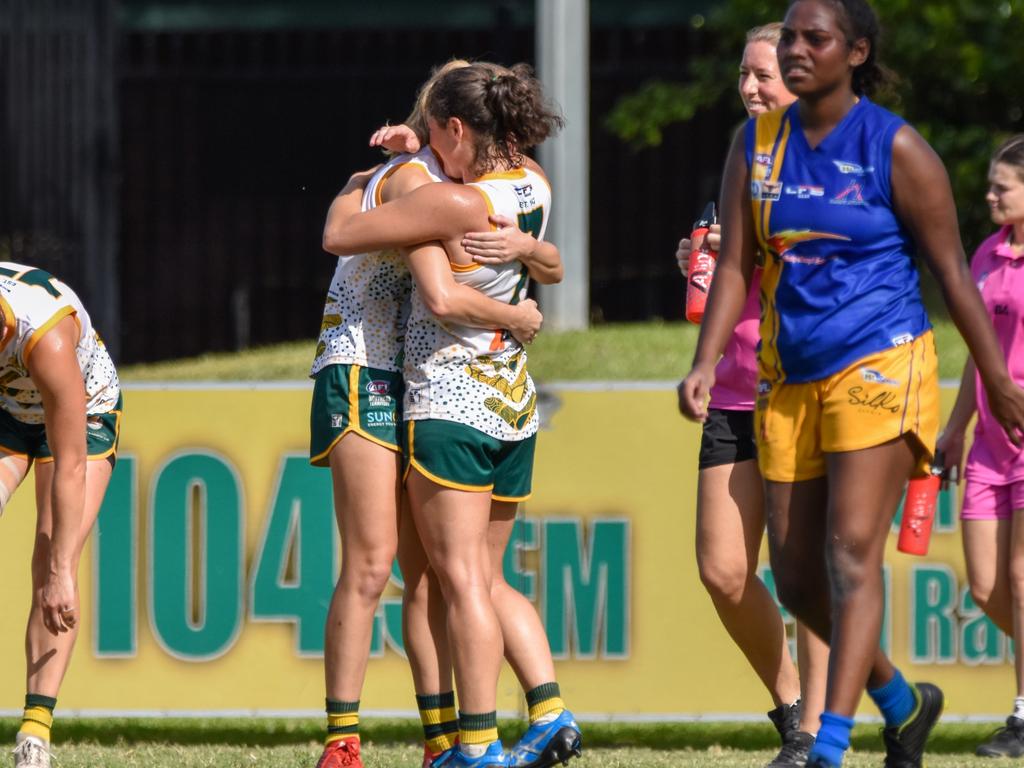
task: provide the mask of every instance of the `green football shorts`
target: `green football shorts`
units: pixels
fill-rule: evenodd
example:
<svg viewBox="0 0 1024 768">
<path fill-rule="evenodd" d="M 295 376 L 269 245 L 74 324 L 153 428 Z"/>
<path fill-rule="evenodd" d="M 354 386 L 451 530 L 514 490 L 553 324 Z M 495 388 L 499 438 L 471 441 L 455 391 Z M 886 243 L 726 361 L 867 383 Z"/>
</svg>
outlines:
<svg viewBox="0 0 1024 768">
<path fill-rule="evenodd" d="M 401 374 L 352 364 L 331 364 L 316 373 L 311 407 L 310 430 L 310 463 L 316 466 L 329 466 L 329 453 L 345 434 L 352 432 L 394 451 L 399 451 L 398 434 L 404 385 Z"/>
<path fill-rule="evenodd" d="M 53 456 L 47 440 L 44 424 L 27 424 L 19 421 L 0 408 L 0 451 L 10 454 L 22 455 L 42 463 L 53 461 Z M 123 408 L 123 400 L 120 395 L 115 408 L 107 413 L 93 414 L 87 416 L 87 457 L 90 461 L 106 459 L 114 466 L 119 439 L 120 420 Z"/>
<path fill-rule="evenodd" d="M 406 464 L 405 477 L 412 467 L 429 480 L 445 487 L 472 492 L 490 492 L 494 500 L 518 502 L 526 499 L 532 494 L 532 479 L 536 434 L 520 441 L 501 441 L 469 426 L 441 419 L 406 421 L 403 450 Z"/>
</svg>

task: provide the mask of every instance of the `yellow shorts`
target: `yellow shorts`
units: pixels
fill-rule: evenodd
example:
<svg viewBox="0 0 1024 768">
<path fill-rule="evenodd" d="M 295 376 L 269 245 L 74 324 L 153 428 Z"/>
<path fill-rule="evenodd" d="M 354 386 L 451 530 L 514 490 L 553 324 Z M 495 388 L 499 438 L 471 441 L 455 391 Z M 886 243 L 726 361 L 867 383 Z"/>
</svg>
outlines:
<svg viewBox="0 0 1024 768">
<path fill-rule="evenodd" d="M 928 331 L 911 342 L 866 356 L 826 379 L 804 383 L 773 383 L 762 377 L 756 405 L 755 426 L 760 471 L 764 478 L 778 482 L 794 482 L 821 477 L 826 474 L 825 454 L 863 449 L 882 444 L 907 433 L 914 433 L 923 448 L 922 465 L 931 460 L 939 425 L 939 393 L 937 359 L 932 331 Z"/>
</svg>

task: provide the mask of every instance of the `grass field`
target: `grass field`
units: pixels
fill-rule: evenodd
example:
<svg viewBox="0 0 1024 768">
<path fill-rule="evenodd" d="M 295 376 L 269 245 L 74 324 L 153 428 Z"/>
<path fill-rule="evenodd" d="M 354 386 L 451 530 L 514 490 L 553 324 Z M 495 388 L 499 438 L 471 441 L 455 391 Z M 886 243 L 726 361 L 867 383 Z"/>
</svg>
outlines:
<svg viewBox="0 0 1024 768">
<path fill-rule="evenodd" d="M 249 766 L 312 767 L 320 753 L 321 723 L 313 720 L 261 719 L 218 719 L 206 721 L 174 719 L 117 719 L 89 720 L 67 719 L 57 721 L 55 750 L 58 768 L 75 768 L 89 766 L 164 768 L 231 768 Z M 631 725 L 584 724 L 585 754 L 579 765 L 594 768 L 688 768 L 707 765 L 723 768 L 758 768 L 774 757 L 777 737 L 767 723 L 684 723 Z M 422 757 L 418 723 L 408 720 L 368 720 L 363 723 L 364 759 L 367 768 L 418 768 Z M 939 725 L 932 737 L 927 762 L 929 768 L 950 768 L 991 764 L 973 756 L 974 746 L 991 732 L 994 726 L 974 724 Z M 883 760 L 877 726 L 866 725 L 856 728 L 848 768 L 879 766 Z M 506 746 L 522 732 L 520 723 L 501 723 Z M 0 729 L 12 742 L 16 720 L 0 720 Z"/>
<path fill-rule="evenodd" d="M 541 333 L 529 350 L 529 369 L 539 382 L 597 380 L 677 381 L 688 371 L 697 337 L 698 327 L 685 323 L 602 324 L 584 332 Z M 299 380 L 307 377 L 315 341 L 292 342 L 235 353 L 210 354 L 195 358 L 124 367 L 121 372 L 124 381 Z M 936 320 L 935 329 L 942 379 L 959 379 L 967 352 L 957 331 L 949 320 Z"/>
</svg>

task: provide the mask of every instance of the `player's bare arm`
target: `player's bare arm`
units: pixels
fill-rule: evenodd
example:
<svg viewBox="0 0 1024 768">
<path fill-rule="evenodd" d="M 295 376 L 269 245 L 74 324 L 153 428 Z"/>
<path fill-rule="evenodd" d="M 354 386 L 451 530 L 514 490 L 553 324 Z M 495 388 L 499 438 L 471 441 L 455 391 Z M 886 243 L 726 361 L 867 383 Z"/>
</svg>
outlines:
<svg viewBox="0 0 1024 768">
<path fill-rule="evenodd" d="M 487 219 L 493 228 L 487 231 L 467 232 L 460 243 L 465 250 L 477 263 L 495 265 L 517 260 L 526 266 L 531 278 L 541 284 L 557 284 L 564 278 L 564 270 L 559 250 L 553 243 L 536 239 L 528 233 L 521 231 L 513 220 L 505 216 L 492 215 Z"/>
<path fill-rule="evenodd" d="M 410 193 L 365 212 L 361 211 L 361 201 L 348 194 L 339 195 L 332 204 L 324 232 L 323 245 L 326 250 L 337 255 L 349 255 L 398 247 L 405 247 L 435 240 L 459 242 L 462 234 L 485 221 L 487 217 L 486 203 L 478 192 L 452 183 L 443 182 L 426 184 Z"/>
<path fill-rule="evenodd" d="M 735 134 L 726 164 L 721 193 L 721 230 L 723 235 L 715 273 L 691 371 L 678 387 L 679 410 L 685 416 L 702 422 L 706 416 L 706 402 L 714 382 L 714 369 L 742 312 L 754 270 L 756 250 L 748 196 L 749 174 L 745 158 L 743 129 Z"/>
<path fill-rule="evenodd" d="M 1013 382 L 1007 370 L 1005 359 L 979 293 L 970 274 L 960 238 L 956 211 L 947 174 L 937 154 L 910 126 L 902 126 L 893 140 L 892 184 L 894 204 L 901 221 L 910 231 L 922 255 L 938 281 L 951 317 L 965 341 L 986 388 L 993 414 L 1016 445 L 1024 438 L 1024 391 Z"/>
<path fill-rule="evenodd" d="M 77 575 L 75 571 L 85 499 L 86 460 L 86 392 L 76 353 L 79 326 L 72 315 L 61 320 L 37 342 L 27 362 L 29 373 L 42 398 L 46 435 L 54 460 L 52 499 L 53 528 L 51 536 L 47 577 L 40 597 L 45 624 L 53 634 L 69 630 L 78 620 Z"/>
<path fill-rule="evenodd" d="M 541 327 L 542 317 L 535 302 L 528 299 L 513 305 L 498 301 L 473 288 L 458 283 L 453 279 L 446 251 L 437 243 L 417 246 L 404 252 L 421 297 L 429 311 L 442 322 L 453 322 L 472 327 L 506 329 L 522 343 L 531 343 Z"/>
</svg>

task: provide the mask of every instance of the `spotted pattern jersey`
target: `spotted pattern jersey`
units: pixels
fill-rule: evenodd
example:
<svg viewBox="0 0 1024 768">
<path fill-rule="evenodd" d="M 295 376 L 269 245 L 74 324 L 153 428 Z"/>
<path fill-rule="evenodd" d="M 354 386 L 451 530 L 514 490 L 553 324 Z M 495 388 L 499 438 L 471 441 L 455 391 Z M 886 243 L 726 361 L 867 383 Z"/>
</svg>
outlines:
<svg viewBox="0 0 1024 768">
<path fill-rule="evenodd" d="M 795 383 L 825 379 L 863 357 L 913 341 L 931 327 L 921 299 L 913 239 L 895 214 L 891 184 L 892 143 L 904 120 L 862 97 L 815 148 L 809 146 L 800 122 L 798 104 L 758 116 L 747 123 L 745 139 L 755 231 L 765 259 L 761 282 L 760 377 L 764 385 L 784 381 Z"/>
<path fill-rule="evenodd" d="M 70 316 L 75 319 L 79 332 L 76 354 L 87 394 L 87 413 L 91 415 L 107 413 L 115 409 L 120 395 L 119 381 L 114 365 L 102 341 L 92 326 L 90 318 L 78 297 L 71 288 L 43 270 L 11 262 L 0 262 L 0 309 L 3 313 L 6 339 L 0 354 L 0 406 L 15 419 L 26 424 L 43 424 L 44 418 L 41 394 L 30 377 L 28 365 L 32 352 L 39 340 L 63 318 Z"/>
<path fill-rule="evenodd" d="M 430 313 L 414 288 L 406 338 L 405 365 L 406 391 L 403 416 L 408 420 L 441 419 L 461 423 L 502 441 L 519 441 L 537 432 L 536 390 L 527 370 L 527 356 L 521 345 L 506 332 L 441 323 Z M 543 176 L 525 168 L 508 172 L 489 174 L 466 186 L 479 190 L 492 214 L 504 215 L 516 221 L 520 229 L 542 240 L 546 228 L 551 204 L 551 190 Z M 520 262 L 499 265 L 452 265 L 454 279 L 498 301 L 516 303 L 525 298 L 529 274 Z"/>
<path fill-rule="evenodd" d="M 318 342 L 310 375 L 314 376 L 328 364 L 352 364 L 395 372 L 402 371 L 403 339 L 410 306 L 411 277 L 404 259 L 396 248 L 383 251 L 340 257 L 327 294 Z M 436 157 L 428 147 L 413 155 L 405 154 L 394 157 L 375 173 L 366 187 L 362 200 L 362 211 L 370 210 L 381 204 L 383 187 L 388 178 L 402 167 L 412 166 L 421 170 L 433 181 L 447 181 Z"/>
</svg>

